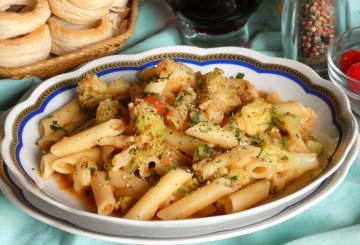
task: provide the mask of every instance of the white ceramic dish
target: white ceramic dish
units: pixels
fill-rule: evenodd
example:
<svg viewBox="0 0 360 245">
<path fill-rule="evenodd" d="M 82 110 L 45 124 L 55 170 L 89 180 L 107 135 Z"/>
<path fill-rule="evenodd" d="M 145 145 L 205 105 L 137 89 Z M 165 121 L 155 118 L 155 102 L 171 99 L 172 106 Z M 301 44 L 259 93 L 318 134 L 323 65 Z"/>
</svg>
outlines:
<svg viewBox="0 0 360 245">
<path fill-rule="evenodd" d="M 140 236 L 150 238 L 174 238 L 198 236 L 226 230 L 235 229 L 257 223 L 270 218 L 279 212 L 288 208 L 312 193 L 332 174 L 341 166 L 355 140 L 357 133 L 357 123 L 351 112 L 348 100 L 345 94 L 330 82 L 322 79 L 312 70 L 304 65 L 290 60 L 268 57 L 247 49 L 230 48 L 203 49 L 184 46 L 157 49 L 135 55 L 125 55 L 111 56 L 96 60 L 73 72 L 60 75 L 43 82 L 33 91 L 27 99 L 13 108 L 6 118 L 5 127 L 5 137 L 3 141 L 1 150 L 9 172 L 19 187 L 27 193 L 29 199 L 40 199 L 52 207 L 63 211 L 62 215 L 72 217 L 78 226 L 94 231 L 116 236 Z M 171 58 L 185 63 L 196 71 L 207 72 L 216 67 L 222 68 L 227 76 L 234 76 L 239 72 L 245 73 L 245 78 L 250 81 L 259 89 L 267 91 L 279 91 L 284 100 L 298 100 L 315 110 L 320 120 L 317 127 L 321 135 L 326 135 L 335 142 L 335 147 L 326 146 L 332 156 L 325 171 L 314 181 L 302 189 L 284 198 L 240 213 L 207 218 L 170 221 L 137 221 L 118 218 L 101 216 L 88 212 L 80 202 L 59 189 L 54 179 L 44 181 L 39 174 L 40 151 L 35 143 L 39 137 L 39 121 L 70 100 L 74 94 L 77 82 L 86 74 L 90 72 L 96 72 L 101 79 L 110 80 L 123 75 L 130 81 L 134 81 L 138 71 L 153 66 L 160 60 L 165 58 Z M 118 229 L 119 224 L 122 228 Z"/>
<path fill-rule="evenodd" d="M 249 225 L 238 228 L 201 235 L 182 238 L 164 239 L 145 238 L 137 236 L 116 236 L 85 229 L 83 224 L 71 223 L 77 219 L 63 210 L 49 204 L 33 195 L 25 190 L 20 189 L 16 182 L 12 177 L 12 174 L 8 172 L 6 165 L 0 161 L 0 187 L 6 198 L 10 201 L 17 207 L 29 215 L 45 223 L 71 233 L 103 240 L 116 242 L 136 244 L 175 244 L 196 243 L 205 242 L 229 238 L 243 235 L 258 231 L 283 222 L 299 214 L 320 202 L 334 191 L 342 182 L 345 178 L 349 170 L 357 155 L 360 144 L 359 136 L 344 162 L 337 171 L 324 181 L 321 184 L 318 188 L 309 195 L 305 195 L 299 202 L 277 213 L 268 219 Z"/>
</svg>

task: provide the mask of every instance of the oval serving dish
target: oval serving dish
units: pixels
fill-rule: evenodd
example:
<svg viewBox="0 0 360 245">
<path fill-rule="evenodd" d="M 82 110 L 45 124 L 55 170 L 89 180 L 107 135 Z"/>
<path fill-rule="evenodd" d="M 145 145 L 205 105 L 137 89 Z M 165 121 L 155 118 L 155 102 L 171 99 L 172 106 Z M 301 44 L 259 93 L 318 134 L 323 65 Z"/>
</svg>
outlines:
<svg viewBox="0 0 360 245">
<path fill-rule="evenodd" d="M 347 96 L 330 82 L 321 78 L 310 68 L 297 62 L 285 59 L 268 57 L 251 50 L 239 48 L 225 48 L 203 49 L 185 46 L 176 46 L 157 49 L 135 55 L 119 55 L 102 58 L 89 63 L 76 71 L 56 76 L 41 83 L 29 96 L 10 111 L 5 122 L 5 135 L 1 150 L 7 168 L 20 188 L 26 191 L 31 197 L 40 199 L 53 207 L 64 211 L 66 215 L 76 217 L 74 221 L 77 225 L 90 230 L 116 236 L 138 236 L 150 238 L 165 238 L 188 237 L 202 235 L 249 226 L 270 218 L 280 213 L 314 193 L 324 182 L 333 173 L 342 165 L 354 142 L 357 134 L 357 122 L 351 111 Z M 245 79 L 254 84 L 257 89 L 268 92 L 275 91 L 279 92 L 283 100 L 297 100 L 313 109 L 317 114 L 318 118 L 316 128 L 319 134 L 324 136 L 322 142 L 327 150 L 328 158 L 327 165 L 324 170 L 315 180 L 298 191 L 281 199 L 235 214 L 203 218 L 168 221 L 144 221 L 128 220 L 120 218 L 102 216 L 89 212 L 81 202 L 58 188 L 57 183 L 53 177 L 46 181 L 41 178 L 39 173 L 40 151 L 35 142 L 40 138 L 39 130 L 39 121 L 66 103 L 75 95 L 78 82 L 89 73 L 96 73 L 101 80 L 108 81 L 120 77 L 124 77 L 129 81 L 135 82 L 137 73 L 142 70 L 154 66 L 166 57 L 184 63 L 194 70 L 204 73 L 211 71 L 216 67 L 222 68 L 226 76 L 235 76 L 240 72 L 245 74 Z"/>
</svg>

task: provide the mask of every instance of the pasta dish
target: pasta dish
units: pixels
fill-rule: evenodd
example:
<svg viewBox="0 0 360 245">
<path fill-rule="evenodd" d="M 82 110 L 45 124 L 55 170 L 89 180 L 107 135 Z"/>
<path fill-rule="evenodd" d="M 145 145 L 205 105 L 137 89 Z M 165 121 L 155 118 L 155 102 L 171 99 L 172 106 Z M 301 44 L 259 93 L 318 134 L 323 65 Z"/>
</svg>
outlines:
<svg viewBox="0 0 360 245">
<path fill-rule="evenodd" d="M 296 101 L 283 101 L 279 93 L 258 91 L 240 72 L 234 77 L 226 77 L 223 70 L 219 68 L 205 74 L 194 71 L 184 64 L 170 60 L 163 60 L 154 67 L 139 72 L 137 84 L 131 84 L 122 77 L 107 83 L 101 80 L 94 74 L 87 75 L 78 85 L 76 97 L 40 122 L 41 137 L 37 142 L 43 153 L 40 163 L 41 178 L 48 179 L 54 172 L 71 177 L 72 189 L 79 193 L 88 192 L 94 199 L 98 214 L 119 216 L 127 219 L 150 220 L 169 220 L 202 217 L 239 212 L 268 201 L 282 193 L 296 180 L 309 173 L 314 173 L 322 167 L 320 157 L 323 149 L 313 129 L 317 114 L 311 109 Z"/>
</svg>

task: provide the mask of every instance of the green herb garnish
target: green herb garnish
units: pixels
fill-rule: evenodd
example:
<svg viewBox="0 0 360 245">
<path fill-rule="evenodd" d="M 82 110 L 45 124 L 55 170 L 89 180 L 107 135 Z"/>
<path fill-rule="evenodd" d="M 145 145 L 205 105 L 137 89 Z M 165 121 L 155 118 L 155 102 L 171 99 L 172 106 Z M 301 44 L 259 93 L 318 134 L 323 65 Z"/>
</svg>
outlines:
<svg viewBox="0 0 360 245">
<path fill-rule="evenodd" d="M 239 72 L 238 74 L 237 72 L 236 79 L 243 79 L 245 75 L 244 73 Z"/>
<path fill-rule="evenodd" d="M 288 156 L 286 155 L 285 155 L 281 157 L 281 160 L 288 160 Z"/>
<path fill-rule="evenodd" d="M 228 179 L 233 182 L 234 181 L 238 180 L 238 177 L 235 175 L 230 178 Z"/>
<path fill-rule="evenodd" d="M 63 127 L 58 124 L 57 121 L 53 121 L 51 125 L 50 124 L 50 128 L 54 131 L 62 130 L 66 131 Z"/>
</svg>

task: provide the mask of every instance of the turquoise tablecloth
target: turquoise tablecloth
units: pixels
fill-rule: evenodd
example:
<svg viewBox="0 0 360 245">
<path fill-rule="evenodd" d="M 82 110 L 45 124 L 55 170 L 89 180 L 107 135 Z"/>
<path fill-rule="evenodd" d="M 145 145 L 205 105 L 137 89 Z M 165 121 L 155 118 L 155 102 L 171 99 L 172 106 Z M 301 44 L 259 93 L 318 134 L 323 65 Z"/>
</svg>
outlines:
<svg viewBox="0 0 360 245">
<path fill-rule="evenodd" d="M 320 203 L 297 216 L 285 222 L 261 231 L 235 238 L 207 243 L 208 244 L 277 244 L 281 243 L 300 244 L 360 244 L 360 159 L 359 154 L 345 180 L 336 191 Z M 109 244 L 111 243 L 71 234 L 52 227 L 37 220 L 25 214 L 10 203 L 0 191 L 0 244 L 48 244 Z M 151 1 L 140 1 L 139 17 L 135 33 L 129 42 L 120 52 L 124 54 L 136 53 L 157 47 L 181 44 L 181 37 L 179 33 L 178 22 L 176 18 L 162 0 L 153 0 Z M 280 18 L 281 0 L 268 0 L 249 21 L 250 32 L 253 38 L 250 47 L 269 55 L 282 56 L 280 29 Z M 18 97 L 39 80 L 34 78 L 20 81 L 0 80 L 0 110 L 5 110 L 15 103 Z M 360 5 L 358 0 L 350 0 L 352 4 L 351 26 L 360 25 Z"/>
</svg>

